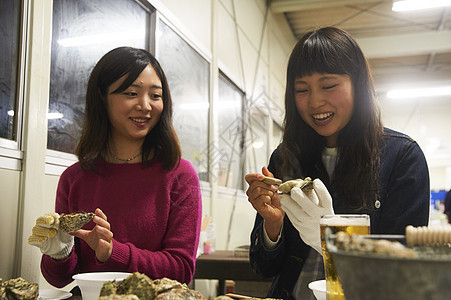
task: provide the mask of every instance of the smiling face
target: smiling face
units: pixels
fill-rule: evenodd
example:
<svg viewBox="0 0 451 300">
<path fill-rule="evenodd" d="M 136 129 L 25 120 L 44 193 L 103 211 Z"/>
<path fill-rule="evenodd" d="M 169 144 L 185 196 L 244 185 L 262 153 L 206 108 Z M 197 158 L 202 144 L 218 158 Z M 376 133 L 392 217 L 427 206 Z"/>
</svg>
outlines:
<svg viewBox="0 0 451 300">
<path fill-rule="evenodd" d="M 122 83 L 127 75 L 112 84 L 108 89 L 107 101 L 108 109 L 108 117 L 111 124 L 111 142 L 118 144 L 125 142 L 138 142 L 142 144 L 147 134 L 155 127 L 159 120 L 164 107 L 163 102 L 163 93 L 161 81 L 153 68 L 149 64 L 128 88 L 121 92 L 117 93 L 113 93 Z"/>
<path fill-rule="evenodd" d="M 295 78 L 294 89 L 295 100 L 297 109 L 302 119 L 320 135 L 326 138 L 327 147 L 336 147 L 339 133 L 344 128 L 351 118 L 354 106 L 354 94 L 352 82 L 348 75 L 336 74 L 327 74 L 313 73 L 312 75 Z"/>
</svg>

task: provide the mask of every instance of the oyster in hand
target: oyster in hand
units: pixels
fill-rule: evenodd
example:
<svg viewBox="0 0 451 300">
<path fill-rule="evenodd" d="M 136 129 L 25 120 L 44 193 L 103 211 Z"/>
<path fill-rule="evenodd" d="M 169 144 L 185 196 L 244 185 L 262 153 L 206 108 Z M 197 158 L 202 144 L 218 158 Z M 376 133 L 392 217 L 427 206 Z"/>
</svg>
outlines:
<svg viewBox="0 0 451 300">
<path fill-rule="evenodd" d="M 294 188 L 299 187 L 301 190 L 306 191 L 311 190 L 313 187 L 313 182 L 310 177 L 306 177 L 305 179 L 299 179 L 289 180 L 283 183 L 279 186 L 278 190 L 283 193 L 290 194 L 292 188 Z"/>
<path fill-rule="evenodd" d="M 59 229 L 67 233 L 79 230 L 80 229 L 87 223 L 91 221 L 95 215 L 94 213 L 86 213 L 82 212 L 82 213 L 60 214 L 59 225 Z"/>
</svg>

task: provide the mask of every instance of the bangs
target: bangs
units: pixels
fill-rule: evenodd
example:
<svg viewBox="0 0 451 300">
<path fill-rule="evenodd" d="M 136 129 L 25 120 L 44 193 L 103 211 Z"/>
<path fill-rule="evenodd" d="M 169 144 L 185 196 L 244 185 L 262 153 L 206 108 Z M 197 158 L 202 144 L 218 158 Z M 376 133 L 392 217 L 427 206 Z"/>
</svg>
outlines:
<svg viewBox="0 0 451 300">
<path fill-rule="evenodd" d="M 151 60 L 142 50 L 125 47 L 121 47 L 111 51 L 102 58 L 103 61 L 98 80 L 98 85 L 103 94 L 106 95 L 109 87 L 115 82 L 125 77 L 124 81 L 121 84 L 113 93 L 119 93 L 127 89 L 141 73 L 147 65 L 151 64 Z"/>
<path fill-rule="evenodd" d="M 118 80 L 124 76 L 126 76 L 125 80 L 122 83 L 116 90 L 111 93 L 119 93 L 127 89 L 136 79 L 150 62 L 146 62 L 142 60 L 138 60 L 140 61 L 134 61 L 124 65 L 126 67 L 121 74 L 121 75 Z"/>
<path fill-rule="evenodd" d="M 294 67 L 293 73 L 296 77 L 309 76 L 315 73 L 343 74 L 352 75 L 352 65 L 349 54 L 353 50 L 344 48 L 343 44 L 319 34 L 314 33 L 305 40 L 299 53 L 294 58 L 293 68 Z"/>
</svg>

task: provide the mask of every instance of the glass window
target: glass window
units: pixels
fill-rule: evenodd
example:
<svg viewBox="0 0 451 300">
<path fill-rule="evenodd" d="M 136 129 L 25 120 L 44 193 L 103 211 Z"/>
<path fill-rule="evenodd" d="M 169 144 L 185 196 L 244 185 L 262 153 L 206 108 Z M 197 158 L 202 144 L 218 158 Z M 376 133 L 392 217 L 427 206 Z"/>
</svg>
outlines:
<svg viewBox="0 0 451 300">
<path fill-rule="evenodd" d="M 191 162 L 197 171 L 201 180 L 209 181 L 208 170 L 208 125 L 209 103 L 209 63 L 179 35 L 161 20 L 158 23 L 157 42 L 157 50 L 156 55 L 167 77 L 173 102 L 173 119 L 174 125 L 182 150 L 182 157 Z"/>
<path fill-rule="evenodd" d="M 21 52 L 19 49 L 20 45 L 19 40 L 21 27 L 20 24 L 21 1 L 13 0 L 2 0 L 0 3 L 0 66 L 0 138 L 11 140 L 17 140 L 17 89 L 18 69 L 19 56 Z"/>
<path fill-rule="evenodd" d="M 218 170 L 218 185 L 231 188 L 242 189 L 244 163 L 244 137 L 243 100 L 244 96 L 243 92 L 239 89 L 224 76 L 220 73 L 218 85 L 219 96 L 218 101 L 218 133 L 219 142 L 217 151 L 215 151 L 213 157 L 215 158 L 214 165 Z"/>
<path fill-rule="evenodd" d="M 128 46 L 149 49 L 150 8 L 134 0 L 92 0 L 53 0 L 53 24 L 51 58 L 51 71 L 50 94 L 48 116 L 48 149 L 70 153 L 74 153 L 80 137 L 83 119 L 86 87 L 89 74 L 97 61 L 108 51 L 119 46 Z"/>
<path fill-rule="evenodd" d="M 249 111 L 249 120 L 247 128 L 246 142 L 245 144 L 247 149 L 250 151 L 248 159 L 248 165 L 250 170 L 261 172 L 261 166 L 267 166 L 269 161 L 268 156 L 268 138 L 269 126 L 268 121 L 270 120 L 268 116 L 263 112 L 256 107 L 250 106 Z"/>
</svg>

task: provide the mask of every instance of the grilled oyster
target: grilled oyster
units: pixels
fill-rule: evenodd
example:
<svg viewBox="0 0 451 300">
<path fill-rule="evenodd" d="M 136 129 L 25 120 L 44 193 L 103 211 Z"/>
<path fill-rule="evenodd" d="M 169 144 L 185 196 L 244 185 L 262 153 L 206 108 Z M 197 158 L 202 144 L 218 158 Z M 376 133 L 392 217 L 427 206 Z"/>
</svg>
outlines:
<svg viewBox="0 0 451 300">
<path fill-rule="evenodd" d="M 190 289 L 182 288 L 175 288 L 158 295 L 155 300 L 205 300 L 205 297 L 198 291 Z"/>
<path fill-rule="evenodd" d="M 125 295 L 111 294 L 113 295 L 103 296 L 102 296 L 97 299 L 102 300 L 139 300 L 141 299 L 137 297 L 139 296 L 133 295 Z"/>
<path fill-rule="evenodd" d="M 405 246 L 397 241 L 392 241 L 385 239 L 378 239 L 374 240 L 366 238 L 363 236 L 354 234 L 350 235 L 345 232 L 337 232 L 336 235 L 335 246 L 341 250 L 382 255 L 387 255 L 392 257 L 407 258 L 416 258 L 417 256 L 414 250 Z"/>
<path fill-rule="evenodd" d="M 3 281 L 1 277 L 0 279 L 0 300 L 6 299 L 6 285 Z"/>
<path fill-rule="evenodd" d="M 109 282 L 105 282 L 102 287 L 100 293 L 100 297 L 106 297 L 112 295 L 116 295 L 117 291 L 117 288 L 119 283 L 115 281 L 107 281 Z"/>
<path fill-rule="evenodd" d="M 32 300 L 38 298 L 39 290 L 38 284 L 34 283 L 31 283 L 20 277 L 9 280 L 1 283 L 0 294 L 0 299 L 15 300 Z"/>
<path fill-rule="evenodd" d="M 184 287 L 183 286 L 180 282 L 166 278 L 163 278 L 159 279 L 155 279 L 153 282 L 155 286 L 155 291 L 157 296 L 158 295 L 167 292 L 174 289 L 181 289 Z"/>
<path fill-rule="evenodd" d="M 156 295 L 155 289 L 155 285 L 151 279 L 144 274 L 135 272 L 123 280 L 118 282 L 114 281 L 104 283 L 100 292 L 100 296 L 120 295 L 135 295 L 141 299 L 154 299 Z"/>
<path fill-rule="evenodd" d="M 65 232 L 72 232 L 80 229 L 87 223 L 92 220 L 95 215 L 94 213 L 89 213 L 81 212 L 83 213 L 60 214 L 59 225 L 59 229 Z"/>
</svg>

